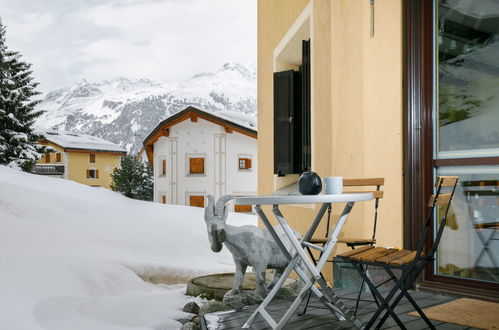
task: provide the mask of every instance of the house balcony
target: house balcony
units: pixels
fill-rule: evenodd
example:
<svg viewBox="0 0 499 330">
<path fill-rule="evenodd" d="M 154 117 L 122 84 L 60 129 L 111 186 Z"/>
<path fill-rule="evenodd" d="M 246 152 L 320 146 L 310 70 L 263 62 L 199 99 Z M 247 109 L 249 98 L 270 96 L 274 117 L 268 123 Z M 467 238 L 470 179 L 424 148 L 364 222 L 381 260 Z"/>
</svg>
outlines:
<svg viewBox="0 0 499 330">
<path fill-rule="evenodd" d="M 65 171 L 65 166 L 63 165 L 35 165 L 34 172 L 36 174 L 41 175 L 56 176 L 61 177 L 64 175 Z"/>
</svg>

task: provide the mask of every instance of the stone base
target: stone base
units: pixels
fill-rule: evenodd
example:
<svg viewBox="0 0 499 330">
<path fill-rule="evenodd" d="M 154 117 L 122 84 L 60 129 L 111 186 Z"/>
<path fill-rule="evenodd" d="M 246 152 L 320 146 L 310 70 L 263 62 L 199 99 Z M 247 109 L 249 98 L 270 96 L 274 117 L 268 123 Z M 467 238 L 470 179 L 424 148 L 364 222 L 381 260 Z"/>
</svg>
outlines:
<svg viewBox="0 0 499 330">
<path fill-rule="evenodd" d="M 214 299 L 219 301 L 223 301 L 225 293 L 232 289 L 234 281 L 234 273 L 225 273 L 221 274 L 216 274 L 198 277 L 190 280 L 187 285 L 187 295 L 194 296 L 201 296 L 210 299 Z M 296 295 L 299 288 L 299 280 L 288 278 L 283 287 L 279 292 L 277 298 L 287 299 L 288 298 Z M 247 295 L 248 297 L 237 298 L 238 300 L 249 301 L 251 293 L 256 289 L 256 279 L 254 273 L 246 273 L 243 285 L 243 294 Z M 266 277 L 267 286 L 271 281 L 274 275 L 269 272 Z"/>
</svg>

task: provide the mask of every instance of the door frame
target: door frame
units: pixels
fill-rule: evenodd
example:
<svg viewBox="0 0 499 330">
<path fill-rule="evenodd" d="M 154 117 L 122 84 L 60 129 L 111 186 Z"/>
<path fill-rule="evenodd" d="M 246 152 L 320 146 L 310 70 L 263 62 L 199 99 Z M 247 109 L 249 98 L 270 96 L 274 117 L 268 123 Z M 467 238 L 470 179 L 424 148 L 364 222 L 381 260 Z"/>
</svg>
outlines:
<svg viewBox="0 0 499 330">
<path fill-rule="evenodd" d="M 433 123 L 434 91 L 433 87 L 434 71 L 434 45 L 433 24 L 436 1 L 432 0 L 404 0 L 404 29 L 403 95 L 403 129 L 404 145 L 403 190 L 404 216 L 403 231 L 404 248 L 414 250 L 417 246 L 420 235 L 428 209 L 426 202 L 433 192 L 433 166 L 443 164 L 434 164 L 433 157 Z M 499 301 L 499 283 L 493 283 L 442 276 L 434 274 L 433 262 L 425 271 L 418 283 L 422 287 L 433 290 Z"/>
</svg>

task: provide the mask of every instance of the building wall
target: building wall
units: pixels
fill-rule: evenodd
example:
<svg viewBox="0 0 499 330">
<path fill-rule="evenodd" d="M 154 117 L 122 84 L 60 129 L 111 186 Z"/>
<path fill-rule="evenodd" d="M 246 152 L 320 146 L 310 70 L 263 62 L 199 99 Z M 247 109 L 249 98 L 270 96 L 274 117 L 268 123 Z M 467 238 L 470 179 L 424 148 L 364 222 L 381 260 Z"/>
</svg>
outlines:
<svg viewBox="0 0 499 330">
<path fill-rule="evenodd" d="M 258 0 L 258 109 L 259 145 L 259 194 L 269 194 L 281 186 L 296 180 L 296 176 L 288 179 L 276 178 L 273 173 L 273 73 L 276 69 L 274 52 L 302 12 L 309 10 L 312 65 L 312 168 L 321 176 L 342 176 L 346 178 L 386 177 L 385 196 L 380 204 L 377 238 L 379 243 L 402 247 L 402 55 L 402 0 L 375 1 L 375 37 L 370 37 L 370 1 L 333 0 Z M 370 236 L 372 229 L 372 203 L 358 203 L 341 235 L 352 237 Z M 283 212 L 293 226 L 303 233 L 317 208 L 303 207 L 285 207 Z M 343 205 L 333 208 L 334 218 L 338 217 Z M 339 246 L 334 253 L 343 251 L 346 246 Z M 324 227 L 318 230 L 323 233 Z"/>
<path fill-rule="evenodd" d="M 154 145 L 154 202 L 162 202 L 162 195 L 166 195 L 166 203 L 185 205 L 189 205 L 189 195 L 203 195 L 212 194 L 216 198 L 226 194 L 236 194 L 240 195 L 257 194 L 257 147 L 255 139 L 236 132 L 227 134 L 223 127 L 200 118 L 195 123 L 188 120 L 183 121 L 170 128 L 170 137 L 160 137 Z M 189 174 L 189 157 L 205 157 L 205 174 Z M 243 155 L 248 158 L 252 158 L 252 168 L 248 170 L 239 170 L 238 155 Z M 162 175 L 162 159 L 166 159 L 166 175 Z M 216 145 L 222 149 L 217 151 Z"/>
<path fill-rule="evenodd" d="M 122 155 L 117 153 L 95 152 L 95 163 L 90 163 L 90 154 L 94 152 L 85 151 L 81 152 L 69 151 L 67 154 L 68 159 L 66 171 L 67 171 L 67 179 L 92 186 L 98 186 L 106 188 L 109 188 L 111 181 L 111 174 L 115 168 L 119 166 Z M 95 169 L 99 171 L 99 177 L 94 179 L 86 177 L 86 169 Z"/>
<path fill-rule="evenodd" d="M 56 150 L 54 152 L 50 152 L 50 161 L 48 162 L 46 161 L 46 157 L 44 156 L 38 160 L 37 164 L 49 164 L 60 165 L 64 165 L 64 158 L 65 154 L 64 149 L 50 142 L 40 142 L 41 146 L 42 145 L 48 146 Z M 61 153 L 61 162 L 56 162 L 56 153 Z"/>
</svg>

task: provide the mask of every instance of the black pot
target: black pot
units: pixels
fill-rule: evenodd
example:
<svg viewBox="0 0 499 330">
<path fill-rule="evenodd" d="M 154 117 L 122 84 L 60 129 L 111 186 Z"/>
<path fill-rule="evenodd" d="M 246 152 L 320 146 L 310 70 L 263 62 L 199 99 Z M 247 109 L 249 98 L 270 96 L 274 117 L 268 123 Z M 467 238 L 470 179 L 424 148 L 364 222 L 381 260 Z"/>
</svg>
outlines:
<svg viewBox="0 0 499 330">
<path fill-rule="evenodd" d="M 299 184 L 299 192 L 304 195 L 315 195 L 319 194 L 322 190 L 322 185 L 321 178 L 314 172 L 310 171 L 306 171 L 301 175 L 298 182 Z"/>
</svg>

